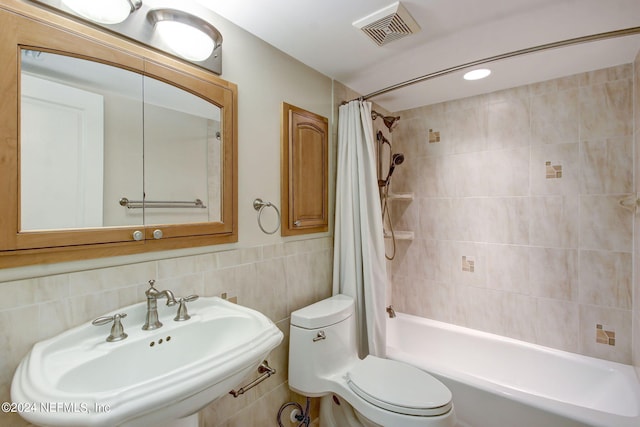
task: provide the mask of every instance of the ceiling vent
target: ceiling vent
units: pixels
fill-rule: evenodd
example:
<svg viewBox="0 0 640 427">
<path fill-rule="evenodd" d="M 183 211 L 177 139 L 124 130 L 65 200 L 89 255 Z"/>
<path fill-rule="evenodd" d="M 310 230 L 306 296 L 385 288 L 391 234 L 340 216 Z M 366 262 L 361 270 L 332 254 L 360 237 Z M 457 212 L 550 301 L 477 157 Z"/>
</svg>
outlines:
<svg viewBox="0 0 640 427">
<path fill-rule="evenodd" d="M 352 25 L 360 29 L 375 42 L 379 47 L 404 37 L 415 33 L 419 31 L 420 27 L 406 9 L 399 1 L 395 3 L 354 22 Z"/>
</svg>

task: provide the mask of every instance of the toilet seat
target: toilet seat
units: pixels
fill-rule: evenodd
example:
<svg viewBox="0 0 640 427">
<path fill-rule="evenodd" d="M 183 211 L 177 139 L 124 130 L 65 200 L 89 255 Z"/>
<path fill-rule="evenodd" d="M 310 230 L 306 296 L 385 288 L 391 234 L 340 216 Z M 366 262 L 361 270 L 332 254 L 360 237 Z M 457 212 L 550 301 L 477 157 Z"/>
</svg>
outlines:
<svg viewBox="0 0 640 427">
<path fill-rule="evenodd" d="M 353 392 L 366 401 L 383 409 L 402 414 L 420 416 L 436 416 L 444 414 L 451 410 L 452 404 L 452 395 L 448 388 L 434 377 L 419 369 L 407 364 L 396 361 L 370 356 L 356 363 L 349 371 L 346 376 L 347 383 Z"/>
</svg>

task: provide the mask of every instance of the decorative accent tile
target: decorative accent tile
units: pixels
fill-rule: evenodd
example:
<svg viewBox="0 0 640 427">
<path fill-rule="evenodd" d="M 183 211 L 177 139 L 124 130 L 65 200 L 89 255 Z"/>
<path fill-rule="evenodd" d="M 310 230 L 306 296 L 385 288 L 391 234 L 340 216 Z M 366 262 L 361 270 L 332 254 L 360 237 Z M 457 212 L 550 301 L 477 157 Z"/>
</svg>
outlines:
<svg viewBox="0 0 640 427">
<path fill-rule="evenodd" d="M 552 162 L 548 161 L 545 163 L 546 169 L 546 177 L 547 179 L 551 179 L 562 178 L 562 165 L 552 165 Z"/>
<path fill-rule="evenodd" d="M 611 331 L 605 330 L 602 324 L 596 324 L 596 342 L 601 344 L 605 344 L 615 346 L 615 331 Z"/>
<path fill-rule="evenodd" d="M 440 142 L 440 132 L 435 132 L 431 129 L 429 129 L 429 143 L 435 143 Z"/>
<path fill-rule="evenodd" d="M 474 266 L 475 262 L 473 258 L 472 257 L 462 256 L 462 271 L 470 272 L 473 273 L 474 271 Z"/>
<path fill-rule="evenodd" d="M 626 364 L 631 364 L 632 358 L 632 311 L 628 310 L 610 309 L 612 308 L 583 304 L 579 304 L 580 314 L 580 345 L 579 352 L 584 355 L 608 360 L 615 362 Z M 607 341 L 603 344 L 598 343 L 596 337 L 598 324 L 602 326 L 602 331 L 607 334 Z M 608 334 L 607 331 L 615 332 L 615 336 Z M 608 338 L 612 338 L 616 340 L 610 343 Z"/>
<path fill-rule="evenodd" d="M 530 195 L 580 195 L 580 170 L 579 166 L 580 162 L 580 144 L 576 143 L 566 143 L 562 144 L 531 144 L 530 177 Z M 548 171 L 555 176 L 555 169 L 552 167 L 557 165 L 562 167 L 562 174 L 561 179 L 553 178 L 547 178 L 547 167 L 552 168 Z"/>
</svg>

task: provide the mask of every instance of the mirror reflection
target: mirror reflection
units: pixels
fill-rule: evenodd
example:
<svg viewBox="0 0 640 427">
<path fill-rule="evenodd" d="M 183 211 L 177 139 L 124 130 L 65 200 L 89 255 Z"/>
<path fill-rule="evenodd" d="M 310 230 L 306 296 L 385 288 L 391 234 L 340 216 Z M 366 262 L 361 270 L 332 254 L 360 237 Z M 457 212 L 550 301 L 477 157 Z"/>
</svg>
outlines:
<svg viewBox="0 0 640 427">
<path fill-rule="evenodd" d="M 145 224 L 164 224 L 220 221 L 221 179 L 221 143 L 220 108 L 196 96 L 161 81 L 145 77 L 144 82 L 145 103 L 144 110 L 144 129 L 145 207 L 144 212 Z"/>
<path fill-rule="evenodd" d="M 20 202 L 20 230 L 65 229 L 220 221 L 221 206 L 221 145 L 220 108 L 186 91 L 140 74 L 101 63 L 42 51 L 23 50 L 21 66 Z M 129 200 L 130 204 L 122 204 L 121 199 Z"/>
</svg>

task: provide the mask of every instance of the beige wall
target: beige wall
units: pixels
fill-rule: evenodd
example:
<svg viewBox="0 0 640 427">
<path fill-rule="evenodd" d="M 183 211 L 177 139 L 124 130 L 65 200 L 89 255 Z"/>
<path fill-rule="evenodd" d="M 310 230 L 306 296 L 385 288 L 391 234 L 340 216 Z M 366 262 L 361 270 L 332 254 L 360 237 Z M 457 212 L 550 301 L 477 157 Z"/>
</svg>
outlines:
<svg viewBox="0 0 640 427">
<path fill-rule="evenodd" d="M 633 303 L 633 348 L 632 361 L 639 379 L 640 379 L 640 218 L 637 214 L 634 218 L 634 258 Z M 640 50 L 634 62 L 634 74 L 635 78 L 634 87 L 634 124 L 635 142 L 634 146 L 635 150 L 635 184 L 636 192 L 640 191 Z M 640 196 L 640 193 L 636 193 L 636 197 Z"/>
<path fill-rule="evenodd" d="M 17 364 L 35 342 L 52 336 L 70 327 L 87 322 L 111 310 L 143 300 L 148 279 L 157 279 L 159 288 L 172 288 L 178 295 L 196 294 L 208 296 L 227 292 L 229 296 L 237 296 L 239 303 L 260 310 L 268 316 L 288 335 L 289 312 L 331 295 L 332 248 L 331 232 L 290 239 L 262 233 L 258 227 L 252 202 L 257 196 L 280 205 L 280 125 L 281 103 L 285 101 L 332 119 L 332 83 L 330 79 L 293 59 L 225 20 L 212 14 L 211 21 L 224 35 L 223 78 L 237 84 L 239 96 L 239 240 L 237 244 L 69 263 L 0 270 L 0 291 L 4 297 L 0 300 L 0 401 L 9 401 L 10 382 Z M 236 399 L 227 396 L 203 410 L 203 426 L 265 425 L 252 420 L 268 420 L 273 426 L 279 406 L 291 398 L 286 382 L 288 341 L 286 337 L 284 343 L 272 353 L 268 361 L 278 370 L 277 374 L 249 393 Z M 23 425 L 22 419 L 14 415 L 0 413 L 0 425 Z M 335 151 L 331 140 L 332 159 Z M 330 200 L 334 193 L 331 185 Z"/>
<path fill-rule="evenodd" d="M 393 303 L 403 311 L 548 346 L 628 364 L 632 362 L 632 309 L 633 213 L 618 205 L 621 198 L 635 194 L 633 155 L 633 68 L 631 64 L 401 112 L 402 120 L 393 135 L 394 150 L 404 152 L 406 160 L 394 176 L 394 192 L 415 192 L 415 200 L 394 202 L 395 229 L 415 232 L 414 241 L 400 241 L 393 265 Z M 615 333 L 615 345 L 596 343 L 597 325 Z M 440 133 L 440 143 L 428 143 L 429 128 Z M 561 169 L 561 174 L 546 174 Z"/>
</svg>

